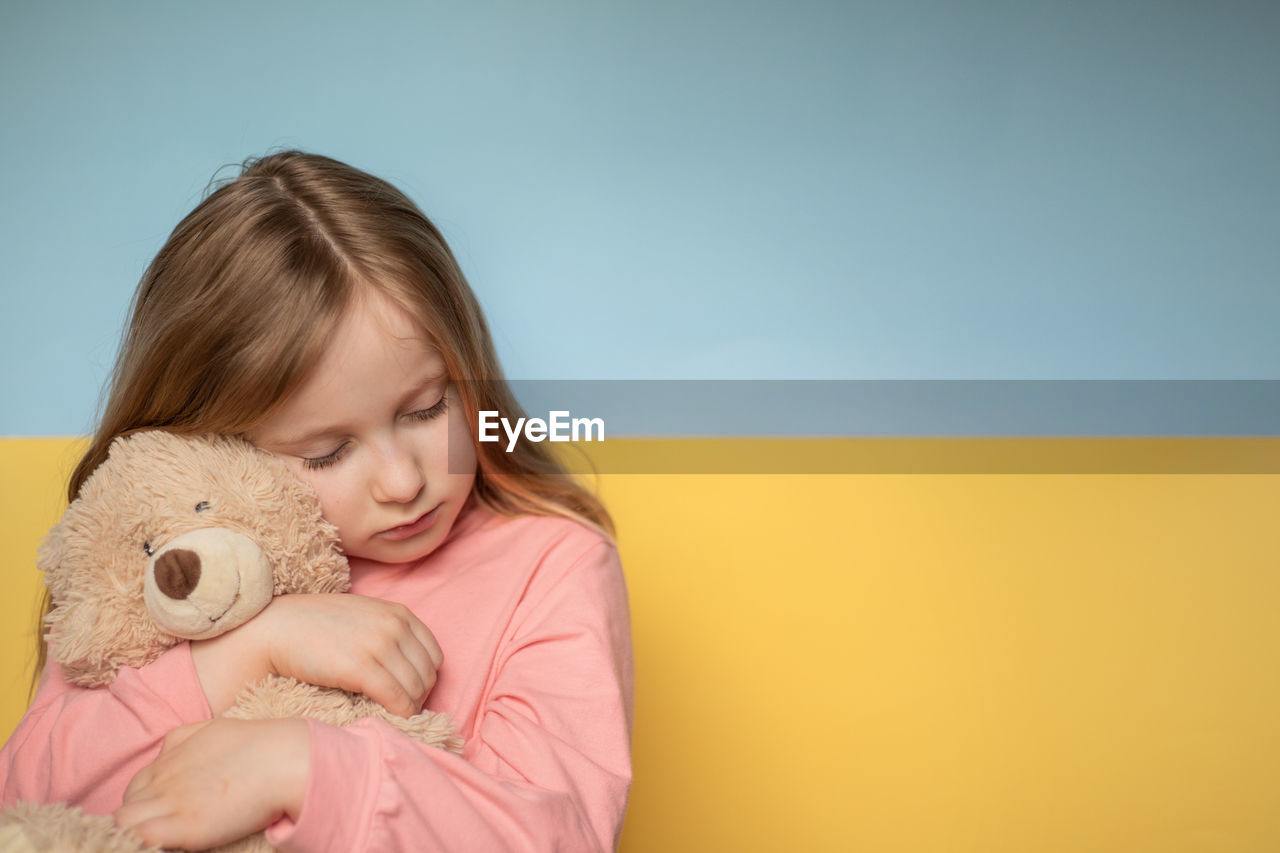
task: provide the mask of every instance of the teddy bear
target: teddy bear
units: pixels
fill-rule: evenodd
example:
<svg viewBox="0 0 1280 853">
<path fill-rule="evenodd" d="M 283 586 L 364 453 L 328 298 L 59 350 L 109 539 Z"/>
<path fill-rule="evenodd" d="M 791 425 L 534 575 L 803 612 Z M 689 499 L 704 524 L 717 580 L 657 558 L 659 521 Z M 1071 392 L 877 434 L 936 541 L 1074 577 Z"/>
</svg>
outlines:
<svg viewBox="0 0 1280 853">
<path fill-rule="evenodd" d="M 94 471 L 40 547 L 37 560 L 52 601 L 46 620 L 50 655 L 70 682 L 90 688 L 110 684 L 121 666 L 142 667 L 179 642 L 214 637 L 247 622 L 279 594 L 345 592 L 350 584 L 336 529 L 322 517 L 315 491 L 295 477 L 283 461 L 234 436 L 181 436 L 164 430 L 146 430 L 115 439 L 106 460 Z M 250 719 L 303 716 L 341 727 L 364 717 L 379 717 L 420 742 L 461 753 L 462 743 L 445 715 L 428 711 L 409 718 L 397 717 L 362 695 L 272 676 L 243 690 L 225 717 Z M 0 814 L 0 851 L 49 850 L 139 851 L 145 848 L 115 827 L 109 816 L 90 816 L 58 804 L 39 806 L 21 804 Z M 217 849 L 228 852 L 271 850 L 260 833 Z"/>
</svg>

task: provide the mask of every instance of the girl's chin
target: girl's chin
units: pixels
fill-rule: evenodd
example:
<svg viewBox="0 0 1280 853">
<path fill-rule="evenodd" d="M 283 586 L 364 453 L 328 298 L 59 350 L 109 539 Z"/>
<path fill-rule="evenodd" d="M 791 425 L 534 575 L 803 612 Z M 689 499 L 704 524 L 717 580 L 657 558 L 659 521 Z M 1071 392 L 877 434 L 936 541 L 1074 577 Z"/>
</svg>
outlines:
<svg viewBox="0 0 1280 853">
<path fill-rule="evenodd" d="M 415 563 L 430 555 L 438 546 L 440 541 L 439 537 L 424 535 L 420 535 L 410 540 L 398 542 L 373 542 L 347 555 L 349 559 L 397 565 Z"/>
</svg>

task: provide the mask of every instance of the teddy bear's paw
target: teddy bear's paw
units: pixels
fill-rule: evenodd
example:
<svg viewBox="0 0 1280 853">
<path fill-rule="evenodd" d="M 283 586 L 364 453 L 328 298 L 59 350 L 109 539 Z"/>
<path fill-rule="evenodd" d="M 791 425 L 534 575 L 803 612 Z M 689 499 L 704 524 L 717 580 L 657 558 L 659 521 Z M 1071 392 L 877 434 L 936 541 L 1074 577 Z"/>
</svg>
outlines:
<svg viewBox="0 0 1280 853">
<path fill-rule="evenodd" d="M 143 845 L 131 834 L 117 827 L 109 816 L 87 815 L 80 809 L 59 804 L 41 805 L 20 803 L 0 813 L 0 853 L 107 853 L 140 853 L 158 850 Z"/>
<path fill-rule="evenodd" d="M 456 754 L 461 754 L 465 742 L 456 733 L 449 717 L 441 713 L 426 711 L 409 718 L 403 718 L 382 710 L 379 716 L 404 733 L 417 741 L 444 749 Z"/>
<path fill-rule="evenodd" d="M 382 720 L 419 742 L 444 749 L 457 754 L 461 754 L 464 742 L 455 732 L 451 719 L 446 714 L 430 711 L 424 711 L 412 717 L 404 718 L 387 711 L 384 707 L 361 694 L 349 694 L 352 718 L 347 724 L 361 718 L 370 717 Z"/>
<path fill-rule="evenodd" d="M 23 828 L 15 824 L 0 826 L 0 853 L 34 853 L 39 849 L 31 842 Z"/>
</svg>

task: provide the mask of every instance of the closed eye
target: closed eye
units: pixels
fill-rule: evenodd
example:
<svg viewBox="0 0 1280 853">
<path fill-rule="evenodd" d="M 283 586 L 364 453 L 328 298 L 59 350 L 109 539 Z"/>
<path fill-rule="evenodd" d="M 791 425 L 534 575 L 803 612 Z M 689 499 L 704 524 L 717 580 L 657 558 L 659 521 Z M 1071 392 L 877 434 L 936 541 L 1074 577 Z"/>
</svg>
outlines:
<svg viewBox="0 0 1280 853">
<path fill-rule="evenodd" d="M 351 446 L 350 442 L 344 442 L 332 452 L 324 456 L 311 458 L 303 457 L 303 466 L 308 470 L 320 470 L 334 465 L 344 457 Z M 407 413 L 404 417 L 419 421 L 429 421 L 438 417 L 448 411 L 448 397 L 447 392 L 438 402 L 428 408 Z"/>
<path fill-rule="evenodd" d="M 308 470 L 318 470 L 326 468 L 335 464 L 343 457 L 350 446 L 350 442 L 345 442 L 332 452 L 324 456 L 315 458 L 303 457 L 303 465 Z"/>
<path fill-rule="evenodd" d="M 435 404 L 429 408 L 412 412 L 406 416 L 412 419 L 426 421 L 434 418 L 446 412 L 448 408 L 447 393 Z"/>
</svg>

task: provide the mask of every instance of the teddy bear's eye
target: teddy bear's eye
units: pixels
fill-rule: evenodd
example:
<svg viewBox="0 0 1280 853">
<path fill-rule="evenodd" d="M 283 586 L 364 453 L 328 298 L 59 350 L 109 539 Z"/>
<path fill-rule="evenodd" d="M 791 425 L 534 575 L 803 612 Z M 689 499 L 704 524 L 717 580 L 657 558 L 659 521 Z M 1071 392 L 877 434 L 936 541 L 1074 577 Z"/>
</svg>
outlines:
<svg viewBox="0 0 1280 853">
<path fill-rule="evenodd" d="M 148 557 L 153 556 L 154 552 L 151 543 L 148 541 L 143 544 L 143 549 L 145 553 Z"/>
<path fill-rule="evenodd" d="M 195 512 L 199 513 L 210 509 L 210 503 L 207 501 L 200 501 L 195 507 Z"/>
</svg>

